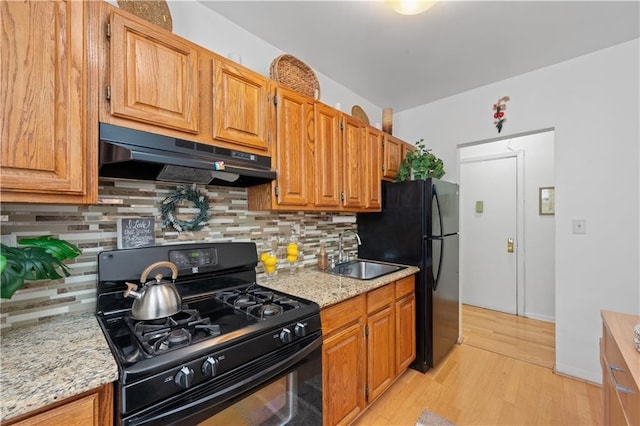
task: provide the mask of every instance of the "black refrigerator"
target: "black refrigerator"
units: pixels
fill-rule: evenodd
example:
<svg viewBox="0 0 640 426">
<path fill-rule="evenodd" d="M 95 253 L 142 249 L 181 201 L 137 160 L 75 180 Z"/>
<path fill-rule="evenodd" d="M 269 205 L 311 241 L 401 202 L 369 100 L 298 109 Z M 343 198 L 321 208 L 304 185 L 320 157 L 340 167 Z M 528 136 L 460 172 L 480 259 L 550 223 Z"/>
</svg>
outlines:
<svg viewBox="0 0 640 426">
<path fill-rule="evenodd" d="M 424 373 L 439 363 L 458 340 L 459 328 L 459 226 L 459 185 L 435 179 L 400 182 L 382 182 L 382 213 L 358 213 L 357 218 L 358 233 L 362 242 L 358 249 L 358 257 L 365 259 L 378 260 L 417 266 L 421 270 L 416 276 L 416 359 L 411 367 Z"/>
</svg>

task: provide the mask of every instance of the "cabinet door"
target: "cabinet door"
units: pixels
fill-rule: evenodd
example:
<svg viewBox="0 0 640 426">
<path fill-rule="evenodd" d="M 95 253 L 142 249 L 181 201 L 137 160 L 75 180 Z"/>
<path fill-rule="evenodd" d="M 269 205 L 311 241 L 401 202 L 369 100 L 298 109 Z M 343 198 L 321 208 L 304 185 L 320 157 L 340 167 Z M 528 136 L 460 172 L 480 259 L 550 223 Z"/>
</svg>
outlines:
<svg viewBox="0 0 640 426">
<path fill-rule="evenodd" d="M 416 354 L 415 312 L 416 307 L 415 296 L 413 293 L 396 301 L 395 305 L 396 345 L 396 375 L 398 375 L 408 368 L 415 358 Z"/>
<path fill-rule="evenodd" d="M 384 156 L 383 177 L 389 180 L 393 180 L 396 176 L 399 170 L 401 161 L 404 158 L 402 154 L 402 148 L 403 142 L 397 138 L 390 135 L 384 135 Z"/>
<path fill-rule="evenodd" d="M 349 424 L 364 410 L 366 402 L 364 392 L 365 363 L 364 324 L 359 319 L 344 329 L 329 336 L 323 342 L 323 425 Z"/>
<path fill-rule="evenodd" d="M 340 136 L 340 116 L 338 111 L 330 107 L 320 103 L 315 103 L 315 129 L 316 133 L 315 144 L 315 205 L 319 207 L 330 207 L 336 209 L 340 207 L 340 197 L 342 178 L 342 154 Z"/>
<path fill-rule="evenodd" d="M 92 97 L 87 84 L 96 82 L 86 63 L 84 45 L 87 23 L 84 16 L 85 2 L 65 1 L 29 2 L 1 1 L 0 6 L 0 19 L 2 30 L 0 45 L 1 105 L 2 110 L 0 176 L 3 202 L 72 203 L 92 203 L 97 201 L 97 183 L 92 179 L 97 173 L 97 130 L 95 123 L 88 127 L 88 114 L 96 114 L 90 107 Z"/>
<path fill-rule="evenodd" d="M 382 159 L 383 151 L 383 135 L 381 131 L 371 127 L 366 127 L 366 145 L 367 171 L 365 180 L 367 184 L 366 199 L 365 206 L 367 210 L 381 210 L 381 191 L 382 169 L 383 163 Z"/>
<path fill-rule="evenodd" d="M 198 134 L 199 112 L 198 51 L 193 44 L 144 21 L 131 19 L 118 10 L 112 12 L 110 28 L 110 60 L 111 114 L 121 117 L 194 134 Z"/>
<path fill-rule="evenodd" d="M 347 208 L 361 208 L 365 207 L 365 198 L 366 188 L 365 184 L 366 168 L 365 163 L 367 159 L 365 155 L 366 149 L 364 130 L 360 121 L 355 119 L 350 116 L 344 115 L 343 118 L 343 172 L 343 206 Z"/>
<path fill-rule="evenodd" d="M 313 165 L 312 161 L 314 130 L 314 109 L 312 100 L 280 86 L 276 91 L 277 100 L 276 113 L 277 132 L 276 139 L 275 168 L 277 172 L 277 205 L 292 206 L 305 206 L 309 203 L 313 203 L 312 196 Z"/>
<path fill-rule="evenodd" d="M 389 387 L 395 377 L 394 352 L 394 338 L 395 334 L 394 313 L 393 305 L 387 305 L 385 308 L 373 314 L 369 315 L 368 320 L 367 353 L 367 367 L 368 400 L 371 401 L 377 397 L 385 390 Z"/>
<path fill-rule="evenodd" d="M 213 115 L 213 138 L 219 139 L 267 151 L 269 146 L 267 138 L 268 132 L 267 122 L 269 99 L 269 83 L 266 78 L 245 68 L 221 59 L 214 59 L 215 77 L 213 81 L 215 104 Z"/>
<path fill-rule="evenodd" d="M 113 424 L 113 384 L 109 383 L 104 385 L 99 388 L 71 398 L 61 404 L 33 415 L 23 417 L 15 422 L 9 421 L 10 426 L 45 426 L 54 425 L 77 426 L 105 426 Z"/>
</svg>

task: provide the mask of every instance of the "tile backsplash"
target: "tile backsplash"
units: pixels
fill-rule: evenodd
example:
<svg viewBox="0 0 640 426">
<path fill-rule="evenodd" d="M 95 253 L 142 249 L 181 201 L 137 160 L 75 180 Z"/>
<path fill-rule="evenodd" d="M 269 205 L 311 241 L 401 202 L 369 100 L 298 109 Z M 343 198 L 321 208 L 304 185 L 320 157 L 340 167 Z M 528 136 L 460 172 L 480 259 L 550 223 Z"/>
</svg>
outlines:
<svg viewBox="0 0 640 426">
<path fill-rule="evenodd" d="M 88 206 L 29 204 L 4 204 L 0 206 L 2 243 L 13 245 L 21 238 L 48 235 L 68 241 L 81 249 L 82 255 L 67 262 L 72 274 L 65 279 L 45 281 L 29 281 L 9 299 L 0 299 L 0 331 L 25 326 L 49 317 L 74 312 L 95 312 L 96 292 L 97 253 L 117 248 L 116 225 L 118 217 L 153 217 L 155 221 L 155 245 L 161 245 L 205 241 L 209 242 L 252 241 L 256 243 L 259 252 L 267 250 L 269 238 L 273 236 L 288 238 L 292 222 L 299 228 L 304 267 L 316 267 L 316 257 L 320 243 L 325 243 L 329 254 L 337 250 L 339 234 L 348 229 L 356 230 L 355 213 L 298 212 L 278 213 L 247 210 L 247 189 L 199 185 L 195 188 L 209 198 L 209 221 L 200 231 L 179 233 L 171 227 L 164 227 L 161 211 L 162 201 L 177 188 L 177 184 L 103 178 L 99 182 L 100 204 Z M 198 211 L 191 203 L 187 202 L 177 208 L 177 215 L 184 220 L 190 220 Z M 345 245 L 355 256 L 357 249 L 352 234 L 345 238 Z M 262 266 L 258 265 L 257 272 L 262 274 Z"/>
</svg>

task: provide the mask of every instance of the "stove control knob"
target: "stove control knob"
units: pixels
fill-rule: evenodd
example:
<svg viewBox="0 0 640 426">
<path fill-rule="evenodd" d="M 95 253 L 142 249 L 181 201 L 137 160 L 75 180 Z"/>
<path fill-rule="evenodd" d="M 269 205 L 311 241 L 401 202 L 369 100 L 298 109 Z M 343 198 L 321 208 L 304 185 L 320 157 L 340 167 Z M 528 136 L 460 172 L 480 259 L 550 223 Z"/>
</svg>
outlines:
<svg viewBox="0 0 640 426">
<path fill-rule="evenodd" d="M 299 337 L 304 337 L 306 334 L 306 325 L 302 323 L 297 323 L 295 326 L 294 331 L 296 336 Z"/>
<path fill-rule="evenodd" d="M 190 387 L 192 383 L 194 376 L 194 371 L 190 368 L 184 365 L 177 373 L 174 378 L 174 382 L 181 388 L 186 389 Z"/>
<path fill-rule="evenodd" d="M 202 367 L 202 373 L 207 377 L 213 377 L 217 374 L 218 364 L 219 364 L 218 360 L 212 357 L 209 357 L 203 362 Z"/>
<path fill-rule="evenodd" d="M 280 332 L 279 337 L 281 342 L 284 343 L 291 343 L 292 341 L 292 332 L 287 328 L 285 328 Z"/>
</svg>

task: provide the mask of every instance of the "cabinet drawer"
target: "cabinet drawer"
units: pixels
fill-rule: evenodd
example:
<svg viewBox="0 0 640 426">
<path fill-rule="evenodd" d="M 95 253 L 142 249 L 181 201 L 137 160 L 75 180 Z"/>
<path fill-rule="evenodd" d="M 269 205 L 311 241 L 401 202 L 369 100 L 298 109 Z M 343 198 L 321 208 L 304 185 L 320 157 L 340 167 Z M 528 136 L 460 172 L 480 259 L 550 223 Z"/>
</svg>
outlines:
<svg viewBox="0 0 640 426">
<path fill-rule="evenodd" d="M 367 313 L 369 314 L 373 313 L 390 304 L 394 302 L 394 283 L 392 283 L 379 288 L 378 288 L 367 293 Z"/>
<path fill-rule="evenodd" d="M 634 425 L 640 423 L 640 394 L 633 377 L 613 336 L 608 330 L 605 325 L 603 328 L 603 339 L 604 343 L 602 364 L 604 377 L 609 379 L 616 394 L 628 423 Z"/>
<path fill-rule="evenodd" d="M 409 276 L 396 281 L 395 288 L 395 300 L 402 298 L 402 297 L 414 292 L 415 286 L 415 275 Z"/>
<path fill-rule="evenodd" d="M 334 331 L 346 326 L 351 323 L 362 318 L 365 313 L 365 295 L 360 295 L 328 307 L 321 310 L 321 318 L 323 335 L 327 336 Z"/>
</svg>

